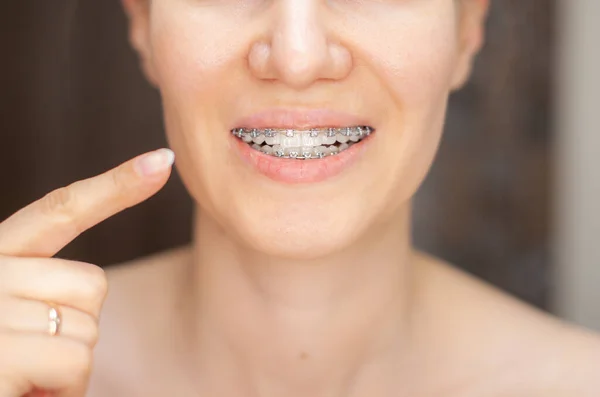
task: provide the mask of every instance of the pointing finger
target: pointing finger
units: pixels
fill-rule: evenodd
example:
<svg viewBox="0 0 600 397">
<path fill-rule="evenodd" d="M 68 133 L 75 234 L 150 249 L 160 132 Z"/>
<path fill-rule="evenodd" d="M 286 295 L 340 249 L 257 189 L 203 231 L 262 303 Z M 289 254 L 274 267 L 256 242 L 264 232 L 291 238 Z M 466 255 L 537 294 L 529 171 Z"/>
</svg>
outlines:
<svg viewBox="0 0 600 397">
<path fill-rule="evenodd" d="M 0 254 L 8 256 L 37 257 L 51 257 L 84 231 L 121 211 L 144 201 L 159 191 L 166 184 L 174 159 L 173 151 L 162 149 L 132 159 L 109 171 L 95 177 L 80 181 L 54 191 L 35 202 L 22 209 L 0 224 Z"/>
</svg>

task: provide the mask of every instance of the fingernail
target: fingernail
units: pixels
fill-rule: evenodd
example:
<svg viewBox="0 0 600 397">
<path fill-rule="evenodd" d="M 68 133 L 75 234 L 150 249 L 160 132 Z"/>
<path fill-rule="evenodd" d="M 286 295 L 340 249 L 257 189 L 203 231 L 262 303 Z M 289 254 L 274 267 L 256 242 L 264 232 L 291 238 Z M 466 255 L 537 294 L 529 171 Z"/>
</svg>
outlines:
<svg viewBox="0 0 600 397">
<path fill-rule="evenodd" d="M 137 162 L 138 170 L 142 176 L 150 176 L 155 175 L 167 170 L 174 164 L 175 156 L 174 152 L 169 149 L 159 149 L 140 158 Z"/>
</svg>

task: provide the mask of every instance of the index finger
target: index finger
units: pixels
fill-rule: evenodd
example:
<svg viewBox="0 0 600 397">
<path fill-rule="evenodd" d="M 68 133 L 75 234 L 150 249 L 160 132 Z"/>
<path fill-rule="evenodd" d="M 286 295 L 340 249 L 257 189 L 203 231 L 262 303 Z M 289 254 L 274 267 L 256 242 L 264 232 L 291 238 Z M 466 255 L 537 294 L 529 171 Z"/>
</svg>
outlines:
<svg viewBox="0 0 600 397">
<path fill-rule="evenodd" d="M 134 158 L 98 176 L 76 182 L 68 186 L 56 190 L 20 210 L 0 224 L 0 254 L 8 256 L 31 257 L 52 257 L 70 242 L 86 230 L 108 218 L 151 197 L 163 187 L 168 179 L 174 159 L 174 153 L 167 149 L 161 149 Z"/>
</svg>

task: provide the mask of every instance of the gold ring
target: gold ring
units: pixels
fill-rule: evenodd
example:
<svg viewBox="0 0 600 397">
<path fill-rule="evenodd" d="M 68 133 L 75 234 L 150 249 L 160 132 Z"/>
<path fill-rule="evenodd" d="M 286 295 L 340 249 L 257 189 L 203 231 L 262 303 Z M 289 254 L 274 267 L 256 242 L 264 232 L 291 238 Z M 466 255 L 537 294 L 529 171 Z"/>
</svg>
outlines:
<svg viewBox="0 0 600 397">
<path fill-rule="evenodd" d="M 49 318 L 48 316 L 49 321 L 48 325 L 49 325 L 48 331 L 50 336 L 56 336 L 60 334 L 62 319 L 60 311 L 58 307 L 54 305 L 50 304 L 49 311 Z"/>
</svg>

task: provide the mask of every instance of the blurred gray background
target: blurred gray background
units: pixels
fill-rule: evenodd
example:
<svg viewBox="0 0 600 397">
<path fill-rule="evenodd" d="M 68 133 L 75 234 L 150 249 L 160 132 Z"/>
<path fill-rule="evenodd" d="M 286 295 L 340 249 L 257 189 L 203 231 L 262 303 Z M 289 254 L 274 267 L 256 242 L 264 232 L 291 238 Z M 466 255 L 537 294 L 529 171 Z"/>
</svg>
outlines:
<svg viewBox="0 0 600 397">
<path fill-rule="evenodd" d="M 464 90 L 452 97 L 445 136 L 434 166 L 415 203 L 414 234 L 417 245 L 541 308 L 558 310 L 568 317 L 569 308 L 556 303 L 556 297 L 570 295 L 562 290 L 556 271 L 557 258 L 564 258 L 568 249 L 556 251 L 555 229 L 562 226 L 555 214 L 557 173 L 555 165 L 556 101 L 559 83 L 557 30 L 561 23 L 554 0 L 492 0 L 486 47 L 478 59 L 472 81 Z M 166 145 L 163 132 L 159 94 L 144 83 L 134 55 L 127 44 L 126 22 L 118 0 L 18 0 L 0 4 L 2 62 L 0 68 L 3 90 L 0 96 L 0 128 L 3 139 L 0 144 L 0 220 L 59 186 L 98 174 L 137 154 Z M 190 237 L 192 203 L 176 173 L 165 189 L 146 203 L 124 212 L 87 232 L 60 253 L 60 257 L 83 260 L 107 266 L 188 242 Z"/>
</svg>

